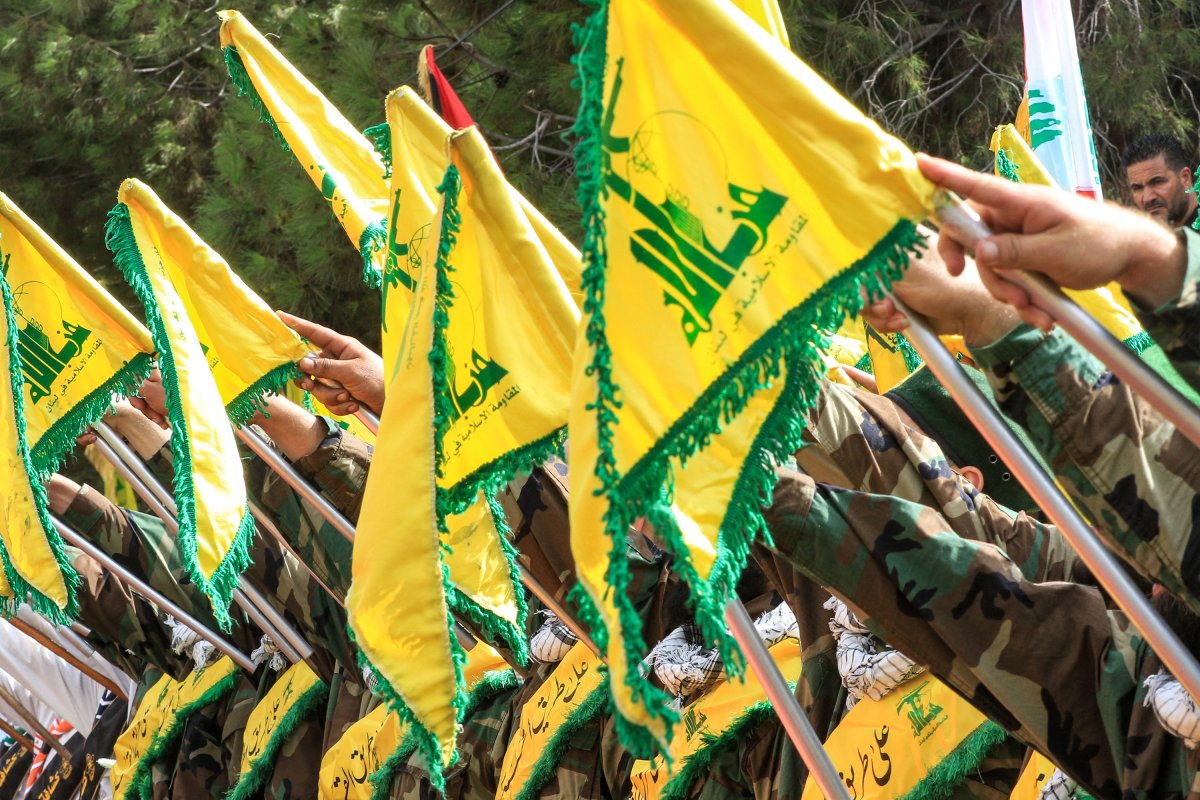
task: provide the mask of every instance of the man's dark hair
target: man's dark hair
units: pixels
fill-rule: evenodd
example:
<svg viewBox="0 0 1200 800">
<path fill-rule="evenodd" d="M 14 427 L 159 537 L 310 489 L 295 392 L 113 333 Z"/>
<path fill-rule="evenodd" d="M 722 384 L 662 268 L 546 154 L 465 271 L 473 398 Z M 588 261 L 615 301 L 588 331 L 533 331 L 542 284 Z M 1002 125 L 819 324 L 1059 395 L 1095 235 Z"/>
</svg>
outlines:
<svg viewBox="0 0 1200 800">
<path fill-rule="evenodd" d="M 1164 156 L 1165 163 L 1170 170 L 1177 172 L 1191 165 L 1189 158 L 1181 143 L 1175 137 L 1165 134 L 1157 133 L 1142 136 L 1130 143 L 1122 155 L 1121 163 L 1123 168 L 1127 169 L 1130 165 L 1152 159 L 1160 155 Z"/>
</svg>

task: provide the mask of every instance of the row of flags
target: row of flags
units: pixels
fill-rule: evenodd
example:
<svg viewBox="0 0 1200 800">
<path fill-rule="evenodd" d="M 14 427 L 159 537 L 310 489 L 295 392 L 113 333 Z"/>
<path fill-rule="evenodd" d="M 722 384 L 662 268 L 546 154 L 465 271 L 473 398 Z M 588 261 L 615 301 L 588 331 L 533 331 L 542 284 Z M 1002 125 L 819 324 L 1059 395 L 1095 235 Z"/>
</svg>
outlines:
<svg viewBox="0 0 1200 800">
<path fill-rule="evenodd" d="M 508 182 L 488 144 L 426 51 L 421 72 L 438 111 L 407 86 L 387 95 L 384 123 L 361 133 L 239 12 L 221 11 L 220 41 L 232 82 L 319 191 L 362 258 L 364 282 L 380 292 L 386 403 L 357 530 L 348 612 L 351 631 L 383 694 L 428 761 L 435 786 L 452 760 L 472 665 L 452 632 L 458 618 L 524 660 L 526 609 L 518 564 L 497 496 L 515 476 L 555 455 L 569 460 L 571 543 L 580 582 L 574 597 L 600 648 L 622 738 L 637 753 L 668 752 L 677 713 L 641 667 L 649 649 L 627 593 L 626 533 L 646 524 L 668 545 L 695 601 L 698 625 L 736 673 L 741 659 L 723 616 L 754 541 L 766 534 L 759 506 L 770 495 L 775 468 L 799 446 L 802 420 L 829 369 L 874 367 L 897 383 L 920 365 L 898 339 L 874 349 L 869 333 L 843 321 L 896 280 L 924 237 L 916 223 L 934 213 L 934 192 L 908 149 L 864 116 L 791 52 L 775 0 L 599 0 L 579 33 L 578 169 L 585 236 L 581 253 Z M 64 622 L 74 616 L 74 574 L 48 516 L 41 482 L 118 395 L 131 393 L 157 358 L 166 391 L 182 549 L 190 576 L 210 597 L 222 625 L 254 531 L 232 429 L 252 418 L 266 393 L 283 390 L 309 349 L 196 233 L 140 181 L 124 181 L 107 225 L 107 245 L 144 307 L 143 327 L 9 201 L 0 196 L 0 240 L 11 387 L 0 387 L 0 433 L 14 487 L 3 506 L 1 595 L 9 606 L 28 596 L 40 612 Z M 1029 63 L 1028 148 L 997 147 L 1023 180 L 1041 155 L 1048 166 L 1073 165 L 1059 185 L 1100 193 L 1072 124 L 1087 119 L 1075 51 L 1051 38 L 1056 57 Z M 1037 16 L 1055 3 L 1026 0 L 1027 21 L 1039 36 L 1064 20 Z"/>
</svg>

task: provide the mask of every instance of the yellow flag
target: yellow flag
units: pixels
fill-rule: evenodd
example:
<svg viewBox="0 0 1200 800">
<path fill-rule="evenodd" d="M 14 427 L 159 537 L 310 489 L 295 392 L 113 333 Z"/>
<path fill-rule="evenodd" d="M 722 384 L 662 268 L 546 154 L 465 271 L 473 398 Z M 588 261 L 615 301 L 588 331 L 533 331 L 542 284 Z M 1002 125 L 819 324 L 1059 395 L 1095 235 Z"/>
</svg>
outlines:
<svg viewBox="0 0 1200 800">
<path fill-rule="evenodd" d="M 446 606 L 435 602 L 439 597 L 490 635 L 501 636 L 520 659 L 526 648 L 523 632 L 524 605 L 513 552 L 504 535 L 493 495 L 518 469 L 544 459 L 559 446 L 566 422 L 568 391 L 565 362 L 577 328 L 577 313 L 566 287 L 476 130 L 454 133 L 449 144 L 453 162 L 444 172 L 439 232 L 418 242 L 424 246 L 410 318 L 392 375 L 375 460 L 397 458 L 386 487 L 369 479 L 355 549 L 354 582 L 347 604 L 359 646 L 378 673 L 386 696 L 415 717 L 414 731 L 435 773 L 453 751 L 454 710 L 462 706 L 463 688 L 457 644 L 446 629 Z M 397 475 L 410 476 L 416 490 L 399 499 L 391 487 Z M 404 92 L 392 95 L 389 110 L 406 101 Z M 449 552 L 439 560 L 437 531 Z M 412 531 L 412 538 L 398 540 L 395 530 Z M 435 581 L 439 569 L 448 572 L 444 585 Z M 432 523 L 431 538 L 420 539 L 421 532 Z M 392 408 L 402 409 L 403 421 L 393 415 Z"/>
<path fill-rule="evenodd" d="M 400 743 L 404 728 L 397 715 L 388 708 L 386 704 L 382 704 L 349 727 L 342 735 L 322 756 L 319 776 L 318 793 L 319 800 L 370 800 L 374 788 L 369 778 L 387 759 Z"/>
<path fill-rule="evenodd" d="M 162 373 L 170 424 L 180 541 L 184 563 L 192 580 L 210 597 L 216 618 L 222 626 L 229 626 L 228 607 L 239 576 L 249 562 L 248 548 L 255 524 L 248 512 L 242 467 L 214 370 L 219 367 L 232 376 L 226 362 L 212 366 L 191 314 L 181 273 L 193 267 L 193 260 L 205 257 L 188 228 L 169 212 L 146 186 L 129 179 L 121 185 L 117 204 L 109 215 L 105 240 L 116 262 L 143 304 Z"/>
<path fill-rule="evenodd" d="M 845 716 L 825 742 L 824 748 L 853 796 L 881 800 L 930 796 L 933 792 L 947 793 L 977 768 L 990 750 L 1005 740 L 1006 733 L 938 679 L 921 674 L 898 686 L 882 700 L 863 699 Z M 810 776 L 805 786 L 801 800 L 821 800 L 823 795 Z"/>
<path fill-rule="evenodd" d="M 384 176 L 385 166 L 369 140 L 352 125 L 335 106 L 237 11 L 220 11 L 220 39 L 231 80 L 239 94 L 250 98 L 284 150 L 292 153 L 320 191 L 350 239 L 363 256 L 364 280 L 378 288 L 382 269 L 385 218 L 389 197 Z"/>
<path fill-rule="evenodd" d="M 436 216 L 439 205 L 437 189 L 449 164 L 445 143 L 453 130 L 412 90 L 406 86 L 391 92 L 386 102 L 391 160 L 390 192 L 391 200 L 387 227 L 387 255 L 384 268 L 382 334 L 385 375 L 389 375 L 399 339 L 403 332 L 409 308 L 408 301 L 421 261 L 424 243 L 436 226 Z M 507 186 L 539 242 L 578 305 L 580 298 L 581 263 L 578 250 L 520 193 Z"/>
<path fill-rule="evenodd" d="M 696 620 L 736 667 L 735 649 L 719 612 L 730 595 L 753 538 L 763 527 L 758 505 L 774 479 L 772 460 L 783 461 L 799 441 L 798 422 L 819 377 L 821 330 L 832 331 L 861 305 L 860 288 L 874 294 L 901 272 L 909 250 L 921 240 L 914 223 L 933 211 L 933 187 L 920 176 L 912 153 L 864 117 L 772 36 L 724 0 L 607 0 L 580 34 L 579 74 L 582 90 L 577 157 L 584 218 L 585 331 L 574 364 L 570 455 L 572 548 L 587 597 L 580 598 L 599 644 L 606 649 L 621 738 L 638 752 L 651 751 L 668 736 L 669 700 L 646 681 L 638 667 L 646 652 L 638 620 L 624 592 L 629 578 L 620 556 L 628 525 L 645 516 L 668 543 L 703 610 Z M 727 476 L 734 453 L 743 465 L 724 514 L 710 508 L 694 529 L 683 530 L 671 507 L 695 503 L 672 483 L 681 461 L 693 462 L 744 411 L 751 416 L 720 440 L 719 471 Z M 768 385 L 779 394 L 780 402 L 746 405 Z M 697 552 L 710 566 L 707 581 L 692 558 Z M 785 361 L 792 390 L 779 391 Z M 709 484 L 698 474 L 691 487 Z"/>
<path fill-rule="evenodd" d="M 529 792 L 525 786 L 535 772 L 543 774 L 538 760 L 544 754 L 558 751 L 552 744 L 562 736 L 561 732 L 569 718 L 590 698 L 593 705 L 600 702 L 603 707 L 603 696 L 593 696 L 604 680 L 603 664 L 583 643 L 576 642 L 533 695 L 523 705 L 500 767 L 496 800 L 509 800 L 529 794 L 537 797 L 541 788 Z"/>
<path fill-rule="evenodd" d="M 1052 762 L 1038 751 L 1033 751 L 1029 760 L 1021 772 L 1010 796 L 1009 800 L 1042 800 L 1042 790 L 1050 780 L 1056 768 Z"/>
<path fill-rule="evenodd" d="M 669 761 L 663 753 L 649 760 L 635 761 L 632 768 L 630 800 L 655 800 L 668 791 L 668 785 L 686 791 L 698 777 L 707 760 L 695 756 L 706 748 L 728 743 L 730 737 L 741 733 L 737 725 L 760 704 L 768 703 L 765 692 L 756 676 L 747 675 L 744 680 L 726 679 L 715 688 L 686 707 L 682 713 L 683 734 L 672 738 Z M 769 653 L 783 675 L 793 681 L 801 675 L 801 647 L 795 639 L 787 638 L 771 647 Z M 680 792 L 669 792 L 678 797 Z"/>
<path fill-rule="evenodd" d="M 75 438 L 109 409 L 114 394 L 126 395 L 136 390 L 149 370 L 153 347 L 147 330 L 6 196 L 0 193 L 0 264 L 12 290 L 19 327 L 23 377 L 27 388 L 25 410 L 26 433 L 34 468 L 44 477 L 56 470 L 75 444 Z"/>
<path fill-rule="evenodd" d="M 111 776 L 115 798 L 150 797 L 151 768 L 165 753 L 170 751 L 182 733 L 184 725 L 194 711 L 221 699 L 235 686 L 239 669 L 228 657 L 223 657 L 206 667 L 194 671 L 180 682 L 164 676 L 148 691 L 128 728 L 120 735 L 114 748 L 115 765 Z"/>
<path fill-rule="evenodd" d="M 776 0 L 732 0 L 732 4 L 745 14 L 785 47 L 791 47 L 781 11 Z"/>
<path fill-rule="evenodd" d="M 45 487 L 31 460 L 25 433 L 24 370 L 15 305 L 8 281 L 0 276 L 5 316 L 4 345 L 0 350 L 0 368 L 10 376 L 0 390 L 0 455 L 3 465 L 4 489 L 0 507 L 0 557 L 3 563 L 3 583 L 0 587 L 0 609 L 7 615 L 13 615 L 26 596 L 35 610 L 59 623 L 70 624 L 79 612 L 74 589 L 79 580 L 49 515 Z"/>
<path fill-rule="evenodd" d="M 1111 333 L 1137 353 L 1141 353 L 1154 343 L 1133 313 L 1120 287 L 1114 283 L 1106 287 L 1083 291 L 1064 289 L 1065 293 L 1101 323 Z M 997 175 L 1018 182 L 1057 187 L 1059 186 L 1014 125 L 1005 125 L 996 127 L 989 146 L 995 154 L 995 171 Z"/>
<path fill-rule="evenodd" d="M 246 722 L 243 740 L 239 774 L 236 784 L 225 796 L 225 800 L 245 800 L 256 795 L 259 789 L 270 776 L 280 749 L 300 723 L 328 701 L 329 687 L 302 661 L 294 664 L 281 674 L 252 711 Z"/>
<path fill-rule="evenodd" d="M 463 652 L 451 632 L 447 596 L 452 591 L 441 559 L 436 505 L 433 394 L 433 375 L 429 357 L 434 337 L 435 271 L 432 267 L 434 234 L 425 241 L 425 265 L 416 276 L 411 315 L 388 387 L 372 467 L 364 492 L 352 562 L 352 582 L 345 604 L 350 626 L 364 663 L 370 665 L 379 680 L 376 690 L 403 719 L 430 769 L 431 782 L 442 788 L 442 766 L 453 758 L 462 683 Z M 396 492 L 397 483 L 404 485 L 404 493 Z"/>
</svg>

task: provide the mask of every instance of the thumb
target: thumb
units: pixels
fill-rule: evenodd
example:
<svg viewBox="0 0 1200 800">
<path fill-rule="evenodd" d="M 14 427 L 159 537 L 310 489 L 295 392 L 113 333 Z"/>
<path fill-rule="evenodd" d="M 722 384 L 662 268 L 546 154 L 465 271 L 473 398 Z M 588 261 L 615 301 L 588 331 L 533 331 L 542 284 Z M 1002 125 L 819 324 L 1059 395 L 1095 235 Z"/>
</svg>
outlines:
<svg viewBox="0 0 1200 800">
<path fill-rule="evenodd" d="M 353 367 L 350 362 L 314 355 L 309 355 L 299 361 L 298 366 L 302 373 L 316 378 L 335 381 L 340 384 L 353 376 Z"/>
</svg>

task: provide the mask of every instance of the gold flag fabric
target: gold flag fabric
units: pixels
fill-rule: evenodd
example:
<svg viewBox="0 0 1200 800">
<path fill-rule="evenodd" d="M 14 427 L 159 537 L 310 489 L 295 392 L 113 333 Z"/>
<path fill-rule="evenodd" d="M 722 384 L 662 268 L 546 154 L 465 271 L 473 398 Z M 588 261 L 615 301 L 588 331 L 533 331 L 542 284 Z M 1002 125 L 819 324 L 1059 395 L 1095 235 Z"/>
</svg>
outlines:
<svg viewBox="0 0 1200 800">
<path fill-rule="evenodd" d="M 364 492 L 352 561 L 352 583 L 345 603 L 349 624 L 365 666 L 369 665 L 379 679 L 376 690 L 399 715 L 430 768 L 431 782 L 442 787 L 442 766 L 452 760 L 461 699 L 463 652 L 450 630 L 453 623 L 448 610 L 449 577 L 441 559 L 437 513 L 435 475 L 433 370 L 429 358 L 434 338 L 435 272 L 430 259 L 415 278 L 412 312 L 389 382 L 371 469 Z M 436 233 L 426 240 L 425 259 L 434 258 Z"/>
<path fill-rule="evenodd" d="M 1012 792 L 1009 796 L 1010 800 L 1042 800 L 1042 791 L 1053 775 L 1056 768 L 1052 762 L 1038 751 L 1033 751 L 1028 761 L 1020 774 Z"/>
<path fill-rule="evenodd" d="M 603 663 L 582 642 L 576 642 L 532 696 L 521 708 L 515 731 L 511 736 L 500 767 L 496 800 L 511 800 L 529 794 L 537 796 L 538 792 L 528 792 L 526 786 L 545 754 L 557 750 L 554 743 L 563 737 L 562 731 L 569 718 L 591 697 L 593 704 L 598 699 L 592 695 L 602 685 L 604 678 Z"/>
<path fill-rule="evenodd" d="M 1106 287 L 1083 291 L 1064 289 L 1064 292 L 1135 352 L 1141 353 L 1154 343 L 1133 313 L 1120 287 L 1114 283 Z M 1012 181 L 1049 186 L 1059 188 L 1053 176 L 1045 167 L 1014 125 L 1001 125 L 993 133 L 990 146 L 995 155 L 995 173 Z"/>
<path fill-rule="evenodd" d="M 734 679 L 721 682 L 717 687 L 689 705 L 682 712 L 682 735 L 673 736 L 668 758 L 661 753 L 652 759 L 635 761 L 632 768 L 630 800 L 654 800 L 667 794 L 678 796 L 675 788 L 686 790 L 699 776 L 708 760 L 698 754 L 707 747 L 727 745 L 730 738 L 740 733 L 737 724 L 760 704 L 768 703 L 765 692 L 756 676 L 747 675 L 745 680 Z M 768 653 L 785 677 L 796 679 L 801 675 L 801 647 L 796 640 L 787 638 L 771 647 Z"/>
<path fill-rule="evenodd" d="M 340 738 L 322 756 L 317 796 L 322 800 L 370 800 L 373 790 L 370 778 L 400 743 L 404 728 L 397 715 L 388 708 L 386 704 L 381 704 L 347 728 Z"/>
<path fill-rule="evenodd" d="M 789 47 L 790 43 L 781 11 L 776 0 L 732 0 L 732 4 L 745 14 L 785 47 Z"/>
<path fill-rule="evenodd" d="M 328 701 L 329 687 L 302 661 L 292 665 L 283 672 L 251 712 L 246 722 L 242 745 L 240 769 L 236 784 L 225 796 L 225 800 L 245 800 L 255 795 L 271 773 L 280 749 L 299 724 Z"/>
<path fill-rule="evenodd" d="M 153 347 L 148 331 L 9 198 L 0 193 L 0 267 L 12 290 L 22 358 L 22 375 L 26 384 L 25 425 L 34 469 L 44 477 L 55 471 L 75 445 L 75 438 L 110 409 L 113 396 L 133 393 L 149 371 Z"/>
<path fill-rule="evenodd" d="M 968 702 L 931 675 L 921 674 L 903 683 L 881 700 L 863 699 L 842 719 L 823 745 L 852 795 L 867 800 L 888 800 L 945 795 L 976 769 L 988 752 L 1007 737 L 1004 730 L 974 709 Z M 801 800 L 821 800 L 823 795 L 810 776 L 805 785 Z"/>
<path fill-rule="evenodd" d="M 586 594 L 580 600 L 609 666 L 622 740 L 641 753 L 664 741 L 673 712 L 638 670 L 646 649 L 639 622 L 624 593 L 629 578 L 621 557 L 627 527 L 644 516 L 675 553 L 700 608 L 696 618 L 708 639 L 721 646 L 732 669 L 739 663 L 720 614 L 762 523 L 758 505 L 774 480 L 771 459 L 782 461 L 799 441 L 797 424 L 817 382 L 824 337 L 861 306 L 860 289 L 874 295 L 903 269 L 908 251 L 921 241 L 914 224 L 932 211 L 933 187 L 920 176 L 912 153 L 869 121 L 773 37 L 725 0 L 649 1 L 607 0 L 580 33 L 578 65 L 582 95 L 577 156 L 584 221 L 585 331 L 574 365 L 570 455 L 572 548 Z M 735 434 L 720 437 L 722 451 L 740 456 L 742 467 L 726 509 L 685 532 L 670 507 L 695 502 L 682 496 L 671 477 L 681 461 L 693 461 L 762 389 L 782 382 L 785 361 L 789 388 L 775 404 L 758 404 Z M 711 567 L 707 581 L 692 562 L 702 548 Z"/>
<path fill-rule="evenodd" d="M 249 562 L 248 547 L 255 528 L 248 510 L 242 467 L 217 376 L 228 376 L 226 383 L 236 385 L 228 359 L 215 364 L 213 339 L 206 348 L 194 315 L 183 273 L 207 267 L 208 252 L 185 225 L 169 211 L 147 187 L 132 179 L 123 183 L 107 224 L 106 245 L 143 305 L 161 369 L 170 425 L 181 552 L 190 577 L 210 597 L 218 623 L 229 626 L 228 608 L 240 574 Z M 226 297 L 228 310 L 222 340 L 237 328 L 227 322 L 241 312 L 235 297 Z"/>
<path fill-rule="evenodd" d="M 385 217 L 389 203 L 384 164 L 368 139 L 358 131 L 330 101 L 302 74 L 239 12 L 221 10 L 220 40 L 230 77 L 239 94 L 250 98 L 284 150 L 292 153 L 326 200 L 354 246 L 358 248 L 363 259 L 363 278 L 371 285 L 378 288 L 382 269 Z"/>
<path fill-rule="evenodd" d="M 0 558 L 3 564 L 3 581 L 0 585 L 0 609 L 7 615 L 14 614 L 27 595 L 32 608 L 58 623 L 69 624 L 79 612 L 75 592 L 78 578 L 62 541 L 49 516 L 46 489 L 32 463 L 25 433 L 25 381 L 15 304 L 8 281 L 0 274 L 0 282 L 5 314 L 4 345 L 0 350 L 0 366 L 9 376 L 0 391 L 0 464 L 3 468 L 5 490 L 0 501 Z"/>
<path fill-rule="evenodd" d="M 179 682 L 165 675 L 146 693 L 130 724 L 119 737 L 114 748 L 115 765 L 112 771 L 113 798 L 150 798 L 151 766 L 173 747 L 182 732 L 184 725 L 193 712 L 224 697 L 235 685 L 239 669 L 228 657 L 221 657 L 210 665 L 196 670 Z"/>
<path fill-rule="evenodd" d="M 451 158 L 438 188 L 443 197 L 437 234 L 406 239 L 414 248 L 423 247 L 409 319 L 393 370 L 375 460 L 397 458 L 387 487 L 368 481 L 355 551 L 354 582 L 347 605 L 359 646 L 381 679 L 381 687 L 412 727 L 437 776 L 453 752 L 455 714 L 464 702 L 460 651 L 447 626 L 448 610 L 466 617 L 488 635 L 500 637 L 522 661 L 528 648 L 523 635 L 525 607 L 515 560 L 495 494 L 520 469 L 546 458 L 562 444 L 568 407 L 567 359 L 579 319 L 569 292 L 478 133 L 469 128 L 442 141 Z M 400 123 L 394 112 L 414 98 L 404 90 L 389 98 L 390 121 Z M 399 499 L 393 489 L 397 474 L 415 491 Z M 405 137 L 407 121 L 391 126 L 398 146 Z M 404 180 L 405 170 L 397 159 L 392 180 Z M 388 230 L 407 231 L 409 224 L 397 222 Z M 396 538 L 395 530 L 412 531 L 411 538 Z"/>
</svg>

